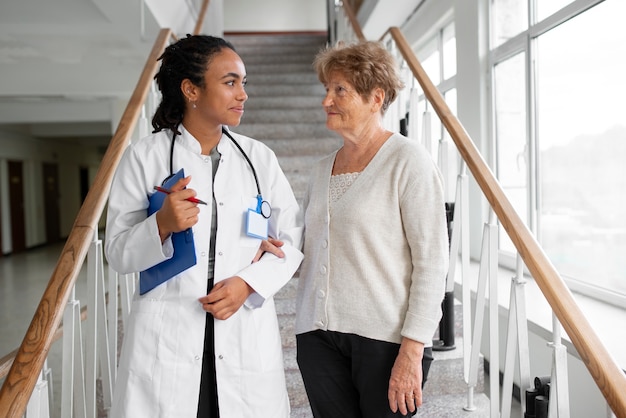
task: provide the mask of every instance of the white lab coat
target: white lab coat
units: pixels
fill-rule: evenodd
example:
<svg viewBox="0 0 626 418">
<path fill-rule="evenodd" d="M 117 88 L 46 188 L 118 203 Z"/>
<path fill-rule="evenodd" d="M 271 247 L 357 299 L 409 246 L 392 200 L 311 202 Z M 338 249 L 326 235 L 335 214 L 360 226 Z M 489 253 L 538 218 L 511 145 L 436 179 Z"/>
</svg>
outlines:
<svg viewBox="0 0 626 418">
<path fill-rule="evenodd" d="M 267 253 L 258 263 L 251 264 L 261 240 L 246 236 L 244 228 L 244 216 L 248 208 L 256 208 L 256 185 L 249 165 L 230 139 L 224 135 L 218 145 L 221 159 L 212 189 L 212 159 L 201 154 L 200 144 L 181 125 L 174 149 L 174 173 L 182 167 L 192 178 L 188 187 L 196 190 L 198 198 L 209 204 L 200 206 L 199 221 L 193 228 L 197 261 L 195 265 L 144 295 L 135 294 L 125 334 L 110 418 L 196 417 L 200 382 L 206 314 L 197 299 L 206 295 L 211 219 L 213 193 L 217 203 L 217 224 L 214 282 L 236 275 L 241 277 L 255 290 L 237 312 L 227 320 L 215 320 L 215 352 L 220 418 L 289 418 L 290 409 L 285 382 L 281 341 L 273 296 L 294 274 L 302 260 L 301 245 L 303 222 L 298 204 L 273 152 L 261 142 L 232 133 L 255 166 L 264 200 L 270 201 L 273 210 L 269 225 L 269 235 L 284 241 L 284 260 Z M 142 271 L 168 258 L 172 252 L 171 239 L 161 244 L 154 214 L 147 218 L 148 197 L 169 173 L 171 131 L 162 131 L 137 141 L 129 146 L 115 175 L 109 200 L 105 249 L 109 265 L 120 274 Z"/>
</svg>

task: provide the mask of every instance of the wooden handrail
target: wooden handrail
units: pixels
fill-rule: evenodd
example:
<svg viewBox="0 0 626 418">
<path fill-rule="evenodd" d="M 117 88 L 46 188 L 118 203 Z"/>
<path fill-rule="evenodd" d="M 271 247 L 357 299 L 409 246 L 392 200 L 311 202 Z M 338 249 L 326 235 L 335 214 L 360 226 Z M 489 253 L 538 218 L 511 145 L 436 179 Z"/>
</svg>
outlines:
<svg viewBox="0 0 626 418">
<path fill-rule="evenodd" d="M 362 31 L 360 24 L 359 24 L 353 9 L 348 0 L 343 0 L 342 4 L 346 14 L 357 37 L 359 41 L 365 41 L 366 39 Z"/>
<path fill-rule="evenodd" d="M 18 349 L 16 349 L 11 352 L 0 359 L 0 380 L 7 376 L 12 365 L 18 352 Z M 53 343 L 59 340 L 63 335 L 63 323 L 57 329 L 54 334 L 52 341 Z M 80 320 L 83 321 L 87 318 L 87 306 L 83 306 L 80 311 Z"/>
<path fill-rule="evenodd" d="M 494 175 L 460 122 L 450 110 L 441 94 L 428 77 L 399 28 L 393 26 L 388 32 L 394 40 L 404 59 L 422 88 L 426 96 L 456 145 L 461 155 L 491 206 L 563 327 L 608 403 L 618 417 L 626 417 L 626 376 L 606 349 L 576 303 L 570 291 L 530 231 L 514 209 Z"/>
<path fill-rule="evenodd" d="M 161 29 L 137 84 L 110 144 L 103 158 L 93 183 L 78 214 L 47 287 L 0 392 L 0 416 L 4 418 L 20 418 L 24 412 L 63 315 L 64 310 L 91 243 L 97 231 L 97 225 L 106 204 L 113 176 L 123 153 L 128 144 L 151 86 L 152 80 L 158 66 L 158 59 L 171 37 L 171 29 Z"/>
<path fill-rule="evenodd" d="M 207 11 L 209 6 L 210 0 L 203 0 L 199 14 L 199 16 L 194 29 L 194 30 L 193 34 L 198 35 L 202 29 Z"/>
<path fill-rule="evenodd" d="M 494 175 L 460 122 L 448 107 L 443 97 L 425 72 L 399 28 L 391 26 L 383 38 L 388 34 L 392 37 L 404 59 L 422 88 L 428 100 L 451 137 L 486 198 L 503 226 L 552 309 L 570 338 L 578 353 L 606 400 L 617 417 L 626 418 L 626 376 L 604 346 L 576 303 L 571 292 L 530 231 L 514 209 Z M 364 40 L 360 26 L 348 2 L 344 1 L 343 6 L 355 32 L 360 40 Z"/>
</svg>

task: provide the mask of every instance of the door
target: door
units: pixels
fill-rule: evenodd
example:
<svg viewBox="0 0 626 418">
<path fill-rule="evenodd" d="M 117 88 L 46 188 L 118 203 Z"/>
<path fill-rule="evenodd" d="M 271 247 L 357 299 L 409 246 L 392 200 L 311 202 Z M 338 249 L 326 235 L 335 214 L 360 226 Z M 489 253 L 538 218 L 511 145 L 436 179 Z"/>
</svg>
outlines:
<svg viewBox="0 0 626 418">
<path fill-rule="evenodd" d="M 60 217 L 58 164 L 44 163 L 43 166 L 43 186 L 44 212 L 46 232 L 46 243 L 49 244 L 57 243 L 60 239 Z"/>
<path fill-rule="evenodd" d="M 25 223 L 24 200 L 23 169 L 23 165 L 21 161 L 8 161 L 9 183 L 9 198 L 11 227 L 12 249 L 12 253 L 17 253 L 26 250 L 25 235 Z"/>
</svg>

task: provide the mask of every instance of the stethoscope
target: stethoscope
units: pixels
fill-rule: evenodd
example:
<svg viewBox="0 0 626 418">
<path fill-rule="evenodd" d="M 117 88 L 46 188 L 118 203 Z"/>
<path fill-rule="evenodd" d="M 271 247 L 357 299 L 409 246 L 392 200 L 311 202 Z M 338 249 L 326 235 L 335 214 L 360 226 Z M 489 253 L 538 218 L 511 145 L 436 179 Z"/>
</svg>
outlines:
<svg viewBox="0 0 626 418">
<path fill-rule="evenodd" d="M 222 133 L 226 135 L 231 140 L 241 153 L 250 167 L 256 184 L 257 192 L 257 203 L 256 212 L 262 215 L 266 219 L 270 218 L 272 210 L 270 203 L 264 200 L 263 201 L 260 185 L 256 171 L 251 161 L 248 156 L 239 144 L 223 126 L 222 129 Z M 174 172 L 173 167 L 173 158 L 175 141 L 176 135 L 174 134 L 171 141 L 170 158 L 170 175 L 163 182 L 172 177 Z"/>
</svg>

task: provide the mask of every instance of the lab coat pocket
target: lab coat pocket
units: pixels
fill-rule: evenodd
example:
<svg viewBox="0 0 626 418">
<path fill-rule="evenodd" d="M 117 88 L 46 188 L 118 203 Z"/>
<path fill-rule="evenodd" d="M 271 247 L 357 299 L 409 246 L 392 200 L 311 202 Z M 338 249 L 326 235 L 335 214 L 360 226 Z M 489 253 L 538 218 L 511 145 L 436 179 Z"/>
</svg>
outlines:
<svg viewBox="0 0 626 418">
<path fill-rule="evenodd" d="M 274 306 L 274 302 L 272 298 L 269 298 L 263 308 L 250 311 L 250 318 L 253 325 L 254 332 L 249 335 L 254 339 L 249 345 L 244 348 L 250 352 L 244 357 L 250 359 L 255 359 L 256 364 L 248 364 L 247 366 L 258 372 L 267 372 L 283 368 L 282 345 L 277 317 Z"/>
<path fill-rule="evenodd" d="M 148 380 L 152 380 L 156 363 L 156 349 L 159 345 L 163 320 L 163 311 L 164 303 L 154 298 L 149 298 L 145 297 L 134 301 L 129 319 L 128 328 L 125 333 L 125 356 L 127 360 L 127 367 L 130 373 L 140 378 Z"/>
</svg>

